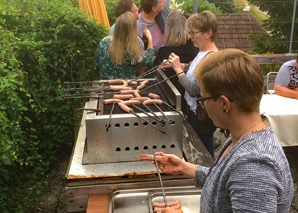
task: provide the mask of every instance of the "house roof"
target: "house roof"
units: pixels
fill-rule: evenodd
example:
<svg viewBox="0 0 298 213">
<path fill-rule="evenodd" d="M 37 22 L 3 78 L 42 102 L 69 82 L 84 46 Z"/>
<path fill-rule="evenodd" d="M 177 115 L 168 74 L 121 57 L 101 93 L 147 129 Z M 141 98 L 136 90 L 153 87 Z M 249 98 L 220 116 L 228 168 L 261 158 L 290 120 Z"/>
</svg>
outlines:
<svg viewBox="0 0 298 213">
<path fill-rule="evenodd" d="M 215 43 L 219 49 L 231 48 L 235 48 L 240 49 L 246 52 L 250 51 L 254 47 L 254 43 L 247 39 L 248 34 L 266 34 L 265 30 L 256 20 L 252 15 L 248 14 L 215 14 L 218 21 L 218 26 L 219 28 L 215 39 Z"/>
</svg>

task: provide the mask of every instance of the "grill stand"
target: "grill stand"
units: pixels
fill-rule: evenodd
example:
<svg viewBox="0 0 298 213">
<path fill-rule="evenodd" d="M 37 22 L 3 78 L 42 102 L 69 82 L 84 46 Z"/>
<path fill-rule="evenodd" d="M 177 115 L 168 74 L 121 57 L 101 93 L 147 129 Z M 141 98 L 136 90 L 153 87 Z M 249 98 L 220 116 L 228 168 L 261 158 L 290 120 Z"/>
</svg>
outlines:
<svg viewBox="0 0 298 213">
<path fill-rule="evenodd" d="M 89 194 L 104 193 L 111 193 L 117 190 L 147 188 L 155 188 L 159 186 L 159 182 L 154 165 L 149 162 L 145 162 L 141 161 L 137 162 L 130 162 L 103 164 L 82 164 L 86 137 L 86 132 L 85 117 L 88 112 L 84 111 L 80 127 L 68 168 L 66 174 L 67 182 L 65 190 L 66 198 L 67 212 L 86 212 Z M 187 121 L 185 121 L 183 129 L 183 149 L 185 156 L 185 160 L 194 163 L 199 163 L 205 166 L 211 166 L 213 160 L 200 140 L 196 135 L 193 129 Z M 172 176 L 174 175 L 161 174 L 162 176 L 164 187 L 187 186 L 193 186 L 193 180 L 181 175 Z M 198 158 L 194 159 L 191 153 L 193 149 L 200 153 Z"/>
</svg>

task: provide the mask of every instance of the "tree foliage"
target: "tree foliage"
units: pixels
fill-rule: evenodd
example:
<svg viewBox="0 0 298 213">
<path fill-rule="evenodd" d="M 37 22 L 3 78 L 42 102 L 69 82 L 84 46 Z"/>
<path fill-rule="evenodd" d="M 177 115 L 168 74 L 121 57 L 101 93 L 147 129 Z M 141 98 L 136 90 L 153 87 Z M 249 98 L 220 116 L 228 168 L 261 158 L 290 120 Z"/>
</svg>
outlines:
<svg viewBox="0 0 298 213">
<path fill-rule="evenodd" d="M 209 10 L 214 13 L 221 13 L 221 11 L 215 4 L 211 3 L 210 3 L 206 0 L 197 0 L 197 11 L 198 13 L 203 11 L 205 10 Z M 179 9 L 183 12 L 192 14 L 193 12 L 193 0 L 176 0 L 176 3 L 179 5 L 177 9 Z"/>
<path fill-rule="evenodd" d="M 60 97 L 64 94 L 61 84 L 65 81 L 80 81 L 97 79 L 99 75 L 94 68 L 95 53 L 97 44 L 107 33 L 107 29 L 88 18 L 78 9 L 76 0 L 40 0 L 36 1 L 18 0 L 1 0 L 0 7 L 0 119 L 0 211 L 5 212 L 9 206 L 18 207 L 8 202 L 7 198 L 14 199 L 14 190 L 20 181 L 33 181 L 45 172 L 50 165 L 55 162 L 55 156 L 60 144 L 72 135 L 74 123 L 72 109 L 81 104 L 77 101 L 73 100 L 62 101 Z"/>
<path fill-rule="evenodd" d="M 267 35 L 250 35 L 249 38 L 250 40 L 255 42 L 255 48 L 250 52 L 255 53 L 264 53 L 268 52 L 281 53 L 287 53 L 289 49 L 291 33 L 292 20 L 293 12 L 294 0 L 279 1 L 261 0 L 263 1 L 255 0 L 249 0 L 249 2 L 255 5 L 259 6 L 260 10 L 268 12 L 269 19 L 265 20 L 263 26 L 270 33 Z M 298 52 L 298 17 L 296 13 L 295 25 L 294 23 L 293 43 L 292 50 Z M 294 9 L 297 11 L 297 8 Z"/>
<path fill-rule="evenodd" d="M 211 3 L 214 3 L 216 7 L 218 7 L 222 12 L 223 13 L 233 13 L 235 8 L 234 3 L 234 1 L 232 0 L 207 0 Z"/>
</svg>

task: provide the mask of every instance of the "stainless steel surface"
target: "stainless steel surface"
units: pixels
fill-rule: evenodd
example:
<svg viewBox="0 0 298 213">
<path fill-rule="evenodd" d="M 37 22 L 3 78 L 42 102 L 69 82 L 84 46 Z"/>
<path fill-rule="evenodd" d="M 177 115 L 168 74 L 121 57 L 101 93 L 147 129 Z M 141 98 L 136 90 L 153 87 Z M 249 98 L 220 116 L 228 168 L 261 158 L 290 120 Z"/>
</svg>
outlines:
<svg viewBox="0 0 298 213">
<path fill-rule="evenodd" d="M 183 124 L 183 119 L 178 113 L 170 111 L 172 112 L 164 112 L 170 119 L 176 121 L 174 123 L 163 126 L 156 122 L 156 127 L 157 127 L 166 133 L 164 134 L 158 130 L 147 124 L 139 118 L 132 114 L 113 114 L 110 123 L 111 126 L 107 132 L 104 126 L 108 123 L 109 115 L 104 115 L 96 116 L 96 113 L 88 113 L 86 119 L 87 146 L 88 154 L 88 163 L 107 163 L 116 162 L 139 161 L 136 156 L 139 154 L 151 154 L 152 148 L 167 153 L 171 153 L 182 157 Z M 141 117 L 151 121 L 153 120 L 149 118 L 143 113 L 136 113 Z M 160 113 L 155 113 L 159 116 L 163 115 Z"/>
<path fill-rule="evenodd" d="M 110 198 L 109 213 L 134 213 L 138 212 L 145 213 L 153 213 L 152 202 L 163 202 L 163 200 L 160 192 L 159 194 L 160 188 L 146 188 L 144 189 L 120 190 L 112 193 Z M 168 196 L 168 201 L 180 200 L 184 213 L 195 213 L 199 212 L 199 208 L 201 189 L 191 186 L 187 187 L 167 187 L 165 188 L 167 196 Z"/>
<path fill-rule="evenodd" d="M 167 207 L 167 203 L 166 196 L 165 194 L 163 185 L 162 180 L 159 169 L 157 162 L 157 160 L 154 152 L 153 150 L 154 161 L 155 165 L 158 175 L 161 187 L 161 189 L 165 205 L 165 207 Z"/>
<path fill-rule="evenodd" d="M 179 200 L 181 205 L 181 209 L 182 209 L 184 213 L 196 213 L 200 212 L 200 205 L 201 189 L 197 189 L 192 190 L 178 191 L 166 192 L 166 194 L 168 202 Z M 161 193 L 150 193 L 149 196 L 149 213 L 153 213 L 153 202 L 156 202 L 163 203 L 163 197 Z"/>
<path fill-rule="evenodd" d="M 157 69 L 157 77 L 156 75 L 157 81 L 161 81 L 165 79 L 168 79 L 168 80 L 161 84 L 159 86 L 167 98 L 170 104 L 175 107 L 177 111 L 181 111 L 181 95 L 174 85 L 172 83 L 165 74 L 161 69 Z M 165 99 L 162 100 L 166 101 Z"/>
<path fill-rule="evenodd" d="M 106 131 L 106 126 L 109 122 L 109 115 L 103 113 L 105 107 L 102 103 L 102 100 L 94 99 L 90 99 L 89 104 L 89 108 L 97 108 L 102 111 L 99 113 L 88 113 L 86 117 L 86 132 L 87 136 L 86 141 L 86 148 L 83 164 L 100 164 L 122 162 L 129 162 L 140 161 L 136 158 L 138 154 L 150 154 L 152 150 L 174 154 L 182 158 L 183 120 L 179 113 L 163 105 L 167 110 L 163 112 L 156 112 L 155 115 L 161 118 L 166 116 L 172 123 L 159 122 L 142 112 L 132 113 L 113 113 L 111 117 L 109 131 Z M 154 89 L 165 93 L 162 95 L 166 98 L 170 97 L 176 108 L 181 108 L 179 98 L 181 98 L 179 93 L 169 80 L 160 85 L 164 88 L 156 88 Z M 162 72 L 158 78 L 166 77 Z M 153 78 L 151 83 L 154 83 Z M 101 85 L 96 85 L 100 87 Z"/>
<path fill-rule="evenodd" d="M 103 177 L 109 177 L 129 175 L 142 174 L 155 174 L 155 166 L 151 162 L 141 161 L 115 163 L 99 164 L 85 164 L 87 165 L 82 164 L 83 158 L 84 148 L 86 145 L 85 140 L 86 142 L 86 131 L 85 118 L 88 113 L 89 112 L 85 111 L 84 112 L 80 127 L 75 146 L 73 152 L 71 161 L 66 174 L 67 179 L 71 180 L 72 179 L 90 178 Z M 85 106 L 86 108 L 90 106 L 86 102 Z"/>
</svg>

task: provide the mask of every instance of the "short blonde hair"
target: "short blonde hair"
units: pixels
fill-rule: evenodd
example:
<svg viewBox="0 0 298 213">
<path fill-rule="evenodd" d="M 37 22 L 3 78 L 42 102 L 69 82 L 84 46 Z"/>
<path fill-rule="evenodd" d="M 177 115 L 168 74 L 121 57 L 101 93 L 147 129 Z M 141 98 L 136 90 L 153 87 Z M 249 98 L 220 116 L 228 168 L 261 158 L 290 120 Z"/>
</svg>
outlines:
<svg viewBox="0 0 298 213">
<path fill-rule="evenodd" d="M 165 46 L 178 46 L 183 45 L 186 43 L 188 35 L 186 25 L 186 19 L 182 12 L 175 10 L 171 10 L 167 17 L 165 26 L 164 43 Z"/>
<path fill-rule="evenodd" d="M 246 112 L 259 111 L 259 106 L 264 90 L 264 81 L 260 66 L 254 58 L 248 54 L 238 49 L 227 49 L 212 53 L 211 53 L 202 60 L 196 67 L 194 73 L 195 78 L 197 78 L 202 90 L 207 91 L 211 96 L 224 95 L 237 104 L 242 110 Z"/>
<path fill-rule="evenodd" d="M 203 32 L 208 32 L 206 31 L 212 30 L 212 35 L 210 36 L 210 40 L 213 41 L 214 41 L 218 29 L 218 25 L 216 17 L 211 11 L 207 10 L 200 13 L 191 15 L 187 20 L 187 28 L 190 29 L 197 29 Z"/>
<path fill-rule="evenodd" d="M 124 54 L 125 50 L 126 49 L 129 54 L 131 60 L 131 64 L 135 64 L 140 61 L 142 60 L 141 52 L 140 52 L 138 43 L 137 34 L 137 26 L 136 19 L 135 15 L 131 12 L 126 12 L 118 17 L 116 21 L 115 28 L 112 41 L 108 50 L 107 53 L 111 60 L 118 64 L 124 64 L 125 62 L 125 58 Z"/>
</svg>

